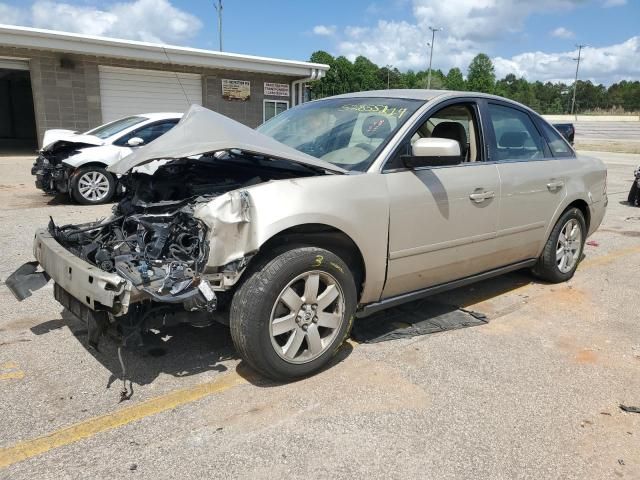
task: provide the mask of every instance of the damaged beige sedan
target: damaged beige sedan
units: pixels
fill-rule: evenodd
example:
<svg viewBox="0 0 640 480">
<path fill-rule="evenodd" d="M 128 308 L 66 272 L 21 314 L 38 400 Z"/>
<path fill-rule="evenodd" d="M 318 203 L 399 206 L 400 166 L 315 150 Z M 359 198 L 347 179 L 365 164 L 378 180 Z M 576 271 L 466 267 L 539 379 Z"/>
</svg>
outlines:
<svg viewBox="0 0 640 480">
<path fill-rule="evenodd" d="M 23 266 L 6 282 L 21 300 L 52 277 L 57 301 L 88 322 L 92 344 L 109 325 L 119 328 L 126 346 L 140 345 L 144 330 L 177 321 L 203 326 L 214 320 L 230 325 L 233 340 L 242 358 L 263 375 L 280 380 L 298 379 L 325 366 L 348 335 L 354 318 L 438 292 L 525 267 L 547 281 L 560 282 L 572 277 L 579 263 L 586 238 L 598 228 L 606 208 L 606 169 L 600 161 L 579 156 L 554 128 L 529 108 L 498 97 L 448 91 L 392 90 L 339 96 L 305 104 L 284 112 L 255 130 L 198 106 L 192 107 L 172 130 L 109 168 L 123 177 L 127 192 L 107 220 L 81 225 L 57 225 L 53 219 L 47 228 L 35 232 L 34 253 L 37 261 Z"/>
</svg>

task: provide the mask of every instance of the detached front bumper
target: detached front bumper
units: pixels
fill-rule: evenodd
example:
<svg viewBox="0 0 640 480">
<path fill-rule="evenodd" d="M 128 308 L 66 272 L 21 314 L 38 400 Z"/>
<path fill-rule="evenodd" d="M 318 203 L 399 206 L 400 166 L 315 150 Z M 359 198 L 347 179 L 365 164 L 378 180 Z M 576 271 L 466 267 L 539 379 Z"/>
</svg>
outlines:
<svg viewBox="0 0 640 480">
<path fill-rule="evenodd" d="M 46 229 L 40 229 L 36 231 L 33 248 L 35 257 L 45 272 L 65 291 L 90 309 L 96 311 L 106 311 L 116 316 L 126 314 L 129 308 L 132 286 L 130 282 L 115 273 L 108 273 L 74 255 L 58 243 Z"/>
</svg>

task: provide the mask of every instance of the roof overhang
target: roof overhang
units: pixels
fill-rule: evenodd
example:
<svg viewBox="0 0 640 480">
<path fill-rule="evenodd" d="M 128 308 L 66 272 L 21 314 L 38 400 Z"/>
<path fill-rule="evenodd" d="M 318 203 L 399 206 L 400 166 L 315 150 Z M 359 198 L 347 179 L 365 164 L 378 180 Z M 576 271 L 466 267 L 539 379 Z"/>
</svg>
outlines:
<svg viewBox="0 0 640 480">
<path fill-rule="evenodd" d="M 135 41 L 24 27 L 0 24 L 0 46 L 7 46 L 69 53 L 144 61 L 229 70 L 234 70 L 285 75 L 308 78 L 321 78 L 328 69 L 329 65 L 239 54 Z"/>
</svg>

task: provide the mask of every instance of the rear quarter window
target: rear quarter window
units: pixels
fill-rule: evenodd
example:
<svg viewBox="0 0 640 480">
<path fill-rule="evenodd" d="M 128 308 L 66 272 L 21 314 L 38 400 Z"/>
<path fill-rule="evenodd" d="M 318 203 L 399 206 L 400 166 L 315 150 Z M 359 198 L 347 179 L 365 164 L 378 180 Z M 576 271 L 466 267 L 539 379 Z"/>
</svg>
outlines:
<svg viewBox="0 0 640 480">
<path fill-rule="evenodd" d="M 544 119 L 538 119 L 538 122 L 542 129 L 543 133 L 546 138 L 553 157 L 575 157 L 575 153 L 563 136 L 554 128 L 549 125 Z"/>
</svg>

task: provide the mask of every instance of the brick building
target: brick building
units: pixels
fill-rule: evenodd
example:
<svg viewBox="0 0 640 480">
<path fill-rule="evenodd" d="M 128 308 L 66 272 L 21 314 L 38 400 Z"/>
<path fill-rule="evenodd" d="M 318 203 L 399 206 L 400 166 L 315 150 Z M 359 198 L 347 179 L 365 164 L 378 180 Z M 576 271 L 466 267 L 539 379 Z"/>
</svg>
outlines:
<svg viewBox="0 0 640 480">
<path fill-rule="evenodd" d="M 15 26 L 0 26 L 0 150 L 37 146 L 46 129 L 61 128 L 83 131 L 130 114 L 166 111 L 185 111 L 190 103 L 197 103 L 253 127 L 281 111 L 304 100 L 305 83 L 322 77 L 329 67 L 325 65 L 100 37 Z"/>
</svg>

